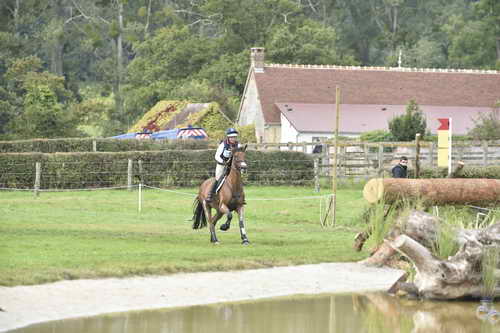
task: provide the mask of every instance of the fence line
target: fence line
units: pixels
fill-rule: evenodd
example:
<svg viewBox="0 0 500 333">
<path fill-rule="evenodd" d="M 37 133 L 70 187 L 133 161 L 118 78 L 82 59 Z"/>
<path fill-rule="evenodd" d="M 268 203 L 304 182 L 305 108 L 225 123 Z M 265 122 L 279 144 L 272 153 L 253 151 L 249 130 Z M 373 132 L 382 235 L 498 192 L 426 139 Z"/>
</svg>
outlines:
<svg viewBox="0 0 500 333">
<path fill-rule="evenodd" d="M 90 163 L 86 168 L 90 169 L 86 174 L 92 176 L 85 179 L 85 175 L 72 173 L 72 166 L 79 162 L 57 162 L 49 161 L 42 163 L 9 163 L 9 170 L 0 175 L 0 187 L 9 188 L 23 186 L 28 187 L 36 193 L 48 188 L 88 187 L 93 188 L 104 187 L 125 186 L 130 190 L 138 181 L 154 185 L 178 185 L 182 186 L 199 184 L 202 180 L 212 176 L 215 164 L 212 160 L 148 162 L 126 158 L 122 161 L 96 161 L 103 171 L 93 171 Z M 301 143 L 299 144 L 254 144 L 249 146 L 259 150 L 294 150 L 321 147 L 321 153 L 308 154 L 311 158 L 287 160 L 280 165 L 278 160 L 272 161 L 281 168 L 263 172 L 264 166 L 270 162 L 260 160 L 250 161 L 250 167 L 247 173 L 247 184 L 270 184 L 313 185 L 319 190 L 320 177 L 330 177 L 333 166 L 333 146 L 325 143 Z M 339 142 L 340 149 L 337 160 L 337 173 L 340 181 L 351 179 L 358 181 L 366 180 L 373 177 L 383 177 L 403 154 L 410 159 L 410 169 L 414 168 L 416 149 L 416 143 L 383 143 Z M 453 145 L 453 164 L 463 160 L 467 166 L 477 166 L 500 165 L 500 143 L 485 143 L 469 144 L 458 143 Z M 437 147 L 435 143 L 422 142 L 419 154 L 421 167 L 436 167 Z M 294 168 L 295 162 L 306 162 L 310 162 L 311 167 Z M 176 171 L 162 168 L 170 162 L 174 163 Z M 33 164 L 35 167 L 32 173 L 18 172 L 28 166 L 31 170 Z M 192 166 L 184 169 L 183 165 Z"/>
</svg>

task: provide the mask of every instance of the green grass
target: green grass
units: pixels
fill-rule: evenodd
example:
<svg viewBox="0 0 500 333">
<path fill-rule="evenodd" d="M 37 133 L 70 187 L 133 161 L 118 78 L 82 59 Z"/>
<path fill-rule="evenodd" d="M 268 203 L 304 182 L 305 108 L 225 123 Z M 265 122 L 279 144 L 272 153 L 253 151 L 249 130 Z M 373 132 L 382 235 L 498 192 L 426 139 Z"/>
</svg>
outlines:
<svg viewBox="0 0 500 333">
<path fill-rule="evenodd" d="M 494 246 L 484 248 L 482 258 L 482 288 L 481 292 L 483 297 L 488 297 L 492 299 L 495 295 L 495 290 L 497 286 L 498 282 L 498 278 L 495 273 L 499 262 L 499 249 Z"/>
<path fill-rule="evenodd" d="M 0 191 L 0 285 L 11 286 L 43 283 L 65 279 L 115 277 L 182 272 L 243 269 L 287 265 L 355 261 L 367 256 L 366 252 L 356 253 L 352 248 L 354 234 L 360 229 L 359 218 L 365 204 L 359 187 L 339 189 L 338 195 L 336 228 L 322 228 L 320 224 L 319 199 L 295 200 L 271 200 L 278 199 L 319 195 L 309 188 L 299 187 L 247 187 L 246 191 L 247 203 L 245 215 L 247 231 L 251 246 L 242 246 L 239 234 L 237 215 L 234 216 L 230 230 L 224 233 L 217 229 L 221 244 L 217 246 L 210 244 L 208 229 L 196 230 L 191 229 L 192 204 L 196 189 L 181 189 L 182 194 L 151 189 L 143 192 L 142 212 L 138 213 L 138 191 L 119 190 L 43 193 L 37 198 L 30 192 L 10 192 Z M 226 220 L 220 219 L 218 226 Z"/>
</svg>

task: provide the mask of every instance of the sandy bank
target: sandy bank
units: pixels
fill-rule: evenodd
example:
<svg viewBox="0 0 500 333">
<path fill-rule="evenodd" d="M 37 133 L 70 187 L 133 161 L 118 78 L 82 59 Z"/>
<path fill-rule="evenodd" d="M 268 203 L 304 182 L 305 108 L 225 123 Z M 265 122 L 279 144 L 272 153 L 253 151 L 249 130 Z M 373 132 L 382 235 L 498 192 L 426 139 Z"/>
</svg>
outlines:
<svg viewBox="0 0 500 333">
<path fill-rule="evenodd" d="M 122 279 L 84 280 L 65 281 L 35 286 L 0 287 L 0 308 L 6 311 L 0 313 L 0 332 L 2 332 L 40 322 L 108 313 L 135 310 L 184 306 L 245 300 L 299 294 L 314 294 L 367 291 L 388 289 L 401 275 L 402 271 L 384 268 L 370 268 L 354 263 L 329 263 L 322 264 L 240 271 L 179 274 L 166 276 L 138 277 Z"/>
</svg>

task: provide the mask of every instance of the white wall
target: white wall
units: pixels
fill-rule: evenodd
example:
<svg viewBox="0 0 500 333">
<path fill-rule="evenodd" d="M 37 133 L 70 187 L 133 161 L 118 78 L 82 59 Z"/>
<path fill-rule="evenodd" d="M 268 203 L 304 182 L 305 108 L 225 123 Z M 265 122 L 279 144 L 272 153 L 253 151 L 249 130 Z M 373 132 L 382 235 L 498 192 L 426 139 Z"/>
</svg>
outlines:
<svg viewBox="0 0 500 333">
<path fill-rule="evenodd" d="M 317 132 L 303 132 L 299 133 L 291 124 L 282 113 L 281 116 L 281 138 L 280 143 L 289 143 L 287 142 L 295 143 L 307 142 L 309 143 L 316 142 L 328 139 L 333 138 L 333 133 Z M 355 138 L 360 136 L 359 135 L 350 133 L 339 133 L 339 135 Z M 313 145 L 307 147 L 307 152 L 311 154 L 314 147 Z M 298 147 L 295 149 L 302 152 L 302 148 Z"/>
<path fill-rule="evenodd" d="M 281 137 L 280 142 L 283 143 L 292 142 L 290 143 L 295 143 L 300 142 L 297 140 L 297 136 L 298 132 L 297 131 L 291 124 L 283 114 L 280 114 L 281 120 Z"/>
<path fill-rule="evenodd" d="M 256 134 L 258 143 L 260 139 L 265 137 L 264 122 L 260 101 L 253 71 L 252 71 L 245 94 L 243 98 L 238 120 L 238 125 L 243 126 L 255 124 Z"/>
</svg>

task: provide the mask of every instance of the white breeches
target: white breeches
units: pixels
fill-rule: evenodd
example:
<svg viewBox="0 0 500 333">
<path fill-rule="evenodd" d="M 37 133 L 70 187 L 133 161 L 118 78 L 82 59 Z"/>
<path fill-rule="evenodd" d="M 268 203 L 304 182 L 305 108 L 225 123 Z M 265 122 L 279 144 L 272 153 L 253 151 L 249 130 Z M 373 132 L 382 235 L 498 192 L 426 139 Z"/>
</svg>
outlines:
<svg viewBox="0 0 500 333">
<path fill-rule="evenodd" d="M 223 176 L 225 167 L 222 165 L 217 164 L 216 166 L 215 175 L 216 180 L 218 180 Z"/>
</svg>

